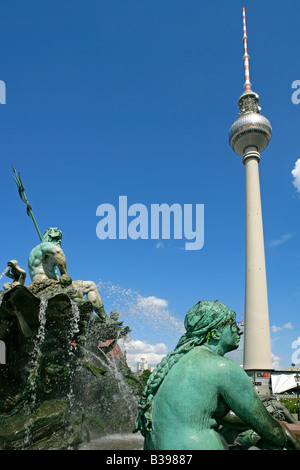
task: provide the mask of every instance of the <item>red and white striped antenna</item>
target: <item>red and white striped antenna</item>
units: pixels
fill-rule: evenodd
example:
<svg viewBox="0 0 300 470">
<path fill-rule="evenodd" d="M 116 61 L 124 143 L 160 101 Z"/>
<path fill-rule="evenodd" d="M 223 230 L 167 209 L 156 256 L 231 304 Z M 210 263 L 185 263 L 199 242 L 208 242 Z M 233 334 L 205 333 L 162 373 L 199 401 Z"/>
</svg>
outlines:
<svg viewBox="0 0 300 470">
<path fill-rule="evenodd" d="M 246 91 L 251 90 L 250 74 L 249 69 L 249 57 L 247 49 L 247 41 L 246 22 L 245 7 L 243 7 L 243 31 L 244 51 L 244 58 L 243 56 L 244 62 L 245 82 L 244 86 L 245 90 Z"/>
</svg>

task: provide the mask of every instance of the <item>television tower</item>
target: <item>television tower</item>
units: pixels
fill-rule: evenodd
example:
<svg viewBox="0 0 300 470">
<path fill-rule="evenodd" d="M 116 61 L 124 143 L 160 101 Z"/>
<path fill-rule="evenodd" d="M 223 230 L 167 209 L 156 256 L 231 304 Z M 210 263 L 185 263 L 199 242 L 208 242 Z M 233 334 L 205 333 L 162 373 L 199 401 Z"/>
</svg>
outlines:
<svg viewBox="0 0 300 470">
<path fill-rule="evenodd" d="M 249 68 L 249 57 L 247 49 L 247 40 L 245 10 L 243 7 L 243 24 L 244 60 L 245 81 L 243 93 L 238 100 L 239 112 L 239 117 L 230 128 L 229 137 L 229 142 L 234 151 L 241 156 L 245 169 L 246 203 L 246 251 L 245 274 L 245 309 L 244 352 L 243 365 L 246 372 L 256 380 L 255 372 L 258 371 L 258 377 L 268 377 L 272 368 L 268 302 L 264 242 L 259 175 L 258 166 L 261 152 L 266 148 L 272 136 L 272 128 L 270 122 L 260 113 L 261 109 L 258 105 L 259 97 L 251 88 Z"/>
</svg>

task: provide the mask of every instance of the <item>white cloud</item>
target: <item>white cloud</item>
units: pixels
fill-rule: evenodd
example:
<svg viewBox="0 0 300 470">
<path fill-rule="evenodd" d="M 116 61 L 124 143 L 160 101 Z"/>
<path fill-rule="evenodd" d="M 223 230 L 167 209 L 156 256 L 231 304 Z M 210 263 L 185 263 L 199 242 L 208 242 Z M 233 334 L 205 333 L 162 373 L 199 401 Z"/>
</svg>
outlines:
<svg viewBox="0 0 300 470">
<path fill-rule="evenodd" d="M 295 162 L 295 166 L 291 173 L 294 179 L 293 184 L 298 192 L 300 192 L 300 158 Z"/>
<path fill-rule="evenodd" d="M 147 297 L 142 295 L 137 291 L 133 289 L 124 288 L 109 281 L 104 281 L 100 280 L 97 286 L 107 311 L 118 310 L 122 321 L 135 331 L 148 329 L 149 334 L 155 333 L 157 335 L 162 334 L 166 334 L 175 336 L 177 340 L 185 331 L 183 323 L 181 319 L 175 317 L 169 309 L 169 304 L 167 300 L 154 296 Z M 150 339 L 151 343 L 154 340 Z"/>
<path fill-rule="evenodd" d="M 155 246 L 155 248 L 164 248 L 163 242 L 159 241 Z"/>
<path fill-rule="evenodd" d="M 153 345 L 143 341 L 139 340 L 133 340 L 129 335 L 126 338 L 119 341 L 118 343 L 124 353 L 126 350 L 126 354 L 127 364 L 135 371 L 137 363 L 141 358 L 145 358 L 152 370 L 168 353 L 168 347 L 163 343 L 158 343 Z"/>
<path fill-rule="evenodd" d="M 286 323 L 284 326 L 283 324 L 283 328 L 290 329 L 294 329 L 293 324 L 292 326 L 291 322 Z"/>
<path fill-rule="evenodd" d="M 172 350 L 185 330 L 183 320 L 174 316 L 170 310 L 169 303 L 166 299 L 152 295 L 147 297 L 132 289 L 128 289 L 114 284 L 110 281 L 104 281 L 100 280 L 98 286 L 104 305 L 108 305 L 107 311 L 118 310 L 120 315 L 119 319 L 134 332 L 135 338 L 142 338 L 142 340 L 134 340 L 130 337 L 117 341 L 123 352 L 126 350 L 128 365 L 134 370 L 136 370 L 136 364 L 144 356 L 151 368 L 154 368 L 170 350 Z"/>
<path fill-rule="evenodd" d="M 144 327 L 150 327 L 152 332 L 157 330 L 166 332 L 169 331 L 179 337 L 185 332 L 183 321 L 173 316 L 168 309 L 168 301 L 164 299 L 153 296 L 146 297 L 138 295 L 132 304 L 128 305 L 127 312 L 129 314 L 133 317 L 136 322 L 139 318 L 142 322 Z"/>
<path fill-rule="evenodd" d="M 277 326 L 275 325 L 271 326 L 271 330 L 273 333 L 277 333 L 277 332 L 282 330 L 283 328 L 286 329 L 294 329 L 294 328 L 291 322 L 288 322 L 282 326 Z"/>
<path fill-rule="evenodd" d="M 275 356 L 272 352 L 271 356 L 272 354 L 272 367 L 276 370 L 280 369 L 280 362 L 281 358 L 277 356 Z"/>
<path fill-rule="evenodd" d="M 269 246 L 272 247 L 280 245 L 288 241 L 293 235 L 294 234 L 288 233 L 285 234 L 280 237 L 280 238 L 272 240 L 269 242 Z"/>
<path fill-rule="evenodd" d="M 154 296 L 150 296 L 148 297 L 142 297 L 138 298 L 137 302 L 139 308 L 155 308 L 153 309 L 167 308 L 168 306 L 168 301 Z"/>
<path fill-rule="evenodd" d="M 282 327 L 279 327 L 275 325 L 273 325 L 272 327 L 271 325 L 271 330 L 274 334 L 275 333 L 282 330 Z"/>
</svg>

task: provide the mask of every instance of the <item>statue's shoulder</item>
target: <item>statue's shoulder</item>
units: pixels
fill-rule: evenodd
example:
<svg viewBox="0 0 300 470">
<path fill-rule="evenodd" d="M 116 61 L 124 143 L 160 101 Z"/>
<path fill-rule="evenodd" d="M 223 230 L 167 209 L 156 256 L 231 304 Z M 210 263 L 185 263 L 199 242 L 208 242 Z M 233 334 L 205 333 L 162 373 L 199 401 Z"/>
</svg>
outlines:
<svg viewBox="0 0 300 470">
<path fill-rule="evenodd" d="M 44 241 L 46 242 L 42 242 L 39 246 L 39 248 L 42 252 L 47 253 L 56 252 L 60 250 L 60 249 L 57 245 L 52 242 L 48 241 Z"/>
<path fill-rule="evenodd" d="M 223 356 L 214 353 L 204 346 L 198 346 L 192 351 L 191 358 L 197 364 L 201 364 L 201 367 L 203 367 L 214 374 L 218 369 L 219 373 L 225 372 L 231 371 L 238 374 L 239 371 L 243 372 L 242 368 L 233 360 Z"/>
<path fill-rule="evenodd" d="M 29 256 L 32 257 L 40 255 L 38 254 L 48 253 L 52 252 L 57 251 L 58 247 L 54 244 L 51 242 L 43 242 L 38 245 L 35 246 L 31 251 Z"/>
<path fill-rule="evenodd" d="M 30 253 L 30 256 L 33 256 L 34 254 L 39 252 L 40 250 L 40 245 L 41 244 L 37 245 L 33 248 L 32 249 Z"/>
<path fill-rule="evenodd" d="M 219 356 L 216 369 L 221 380 L 221 382 L 224 378 L 224 382 L 228 382 L 236 383 L 236 381 L 244 383 L 243 382 L 249 379 L 247 375 L 241 366 L 236 362 L 229 358 L 223 356 Z"/>
</svg>

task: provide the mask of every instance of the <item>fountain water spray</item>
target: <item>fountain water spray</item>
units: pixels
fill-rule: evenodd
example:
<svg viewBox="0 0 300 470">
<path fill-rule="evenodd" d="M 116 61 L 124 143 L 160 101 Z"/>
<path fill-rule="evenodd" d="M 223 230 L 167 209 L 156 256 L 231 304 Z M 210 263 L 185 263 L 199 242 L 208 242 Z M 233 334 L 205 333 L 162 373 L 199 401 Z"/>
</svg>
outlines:
<svg viewBox="0 0 300 470">
<path fill-rule="evenodd" d="M 1 279 L 10 269 L 9 265 L 8 267 L 6 267 L 4 271 L 0 274 L 0 281 Z"/>
<path fill-rule="evenodd" d="M 9 265 L 8 267 L 6 267 L 4 271 L 0 274 L 0 281 L 1 279 L 10 269 Z M 0 307 L 3 299 L 3 295 L 4 294 L 0 295 Z"/>
<path fill-rule="evenodd" d="M 185 331 L 182 321 L 171 314 L 168 308 L 168 302 L 163 299 L 159 299 L 153 296 L 146 297 L 136 290 L 129 288 L 128 289 L 118 285 L 114 284 L 110 281 L 106 281 L 100 280 L 97 285 L 106 304 L 110 304 L 111 309 L 118 310 L 127 323 L 138 322 L 140 327 L 147 328 L 150 327 L 157 332 L 161 329 L 165 337 L 166 331 L 173 333 L 178 338 Z"/>
<path fill-rule="evenodd" d="M 25 447 L 29 445 L 30 443 L 32 429 L 34 422 L 32 415 L 34 411 L 36 402 L 37 382 L 40 364 L 41 353 L 41 349 L 44 341 L 45 335 L 46 315 L 46 311 L 48 303 L 47 300 L 42 299 L 40 302 L 39 317 L 39 326 L 38 331 L 36 336 L 30 365 L 31 367 L 28 379 L 28 383 L 27 388 L 28 392 L 27 403 L 25 409 L 28 419 L 27 423 L 25 425 L 25 435 L 23 445 Z"/>
<path fill-rule="evenodd" d="M 106 281 L 100 280 L 97 286 L 100 292 L 105 305 L 110 305 L 110 309 L 115 309 L 119 311 L 120 315 L 132 328 L 134 339 L 129 335 L 120 341 L 120 345 L 123 350 L 126 350 L 128 363 L 133 369 L 141 357 L 146 357 L 140 348 L 144 342 L 146 350 L 149 345 L 151 350 L 153 344 L 157 345 L 159 353 L 154 353 L 152 362 L 148 361 L 152 368 L 156 365 L 156 360 L 160 361 L 167 352 L 168 348 L 174 347 L 181 336 L 185 331 L 183 321 L 171 313 L 167 300 L 151 296 L 146 296 L 136 290 L 129 288 L 125 288 L 110 281 Z M 140 349 L 137 353 L 139 357 L 136 356 L 135 345 Z M 169 344 L 166 345 L 166 339 Z"/>
<path fill-rule="evenodd" d="M 79 326 L 80 314 L 79 309 L 76 303 L 71 300 L 71 311 L 72 313 L 70 321 L 69 335 L 67 339 L 69 346 L 69 352 L 68 350 L 69 359 L 68 363 L 70 379 L 70 389 L 67 395 L 71 407 L 72 407 L 74 400 L 73 382 L 74 374 L 74 367 L 71 367 L 71 363 L 74 358 L 74 339 L 75 335 L 79 332 Z"/>
<path fill-rule="evenodd" d="M 107 355 L 99 348 L 100 352 L 104 355 L 107 361 L 108 368 L 113 375 L 117 381 L 118 386 L 119 390 L 119 394 L 125 401 L 126 407 L 129 412 L 129 416 L 132 418 L 136 417 L 137 411 L 138 401 L 136 397 L 132 392 L 126 383 L 124 379 L 123 375 L 117 365 L 115 358 Z"/>
</svg>

